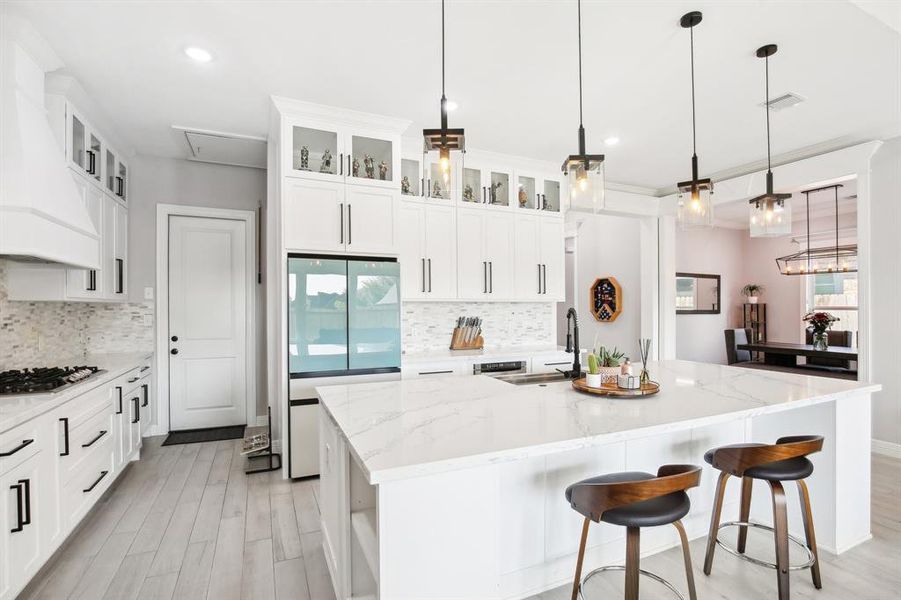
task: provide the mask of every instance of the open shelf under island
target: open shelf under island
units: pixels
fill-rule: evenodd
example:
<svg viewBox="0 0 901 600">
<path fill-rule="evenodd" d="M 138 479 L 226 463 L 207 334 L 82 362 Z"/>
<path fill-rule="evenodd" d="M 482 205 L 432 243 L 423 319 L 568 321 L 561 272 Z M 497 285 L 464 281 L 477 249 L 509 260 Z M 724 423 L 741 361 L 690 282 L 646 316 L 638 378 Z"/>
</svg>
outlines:
<svg viewBox="0 0 901 600">
<path fill-rule="evenodd" d="M 654 471 L 665 463 L 689 463 L 704 466 L 701 487 L 691 490 L 692 511 L 683 521 L 691 539 L 706 536 L 717 474 L 702 459 L 711 447 L 748 441 L 771 442 L 784 435 L 821 434 L 826 440 L 823 451 L 810 457 L 816 468 L 809 481 L 819 547 L 838 554 L 870 538 L 870 465 L 871 395 L 879 385 L 682 361 L 649 362 L 649 370 L 662 389 L 658 395 L 637 399 L 608 399 L 577 394 L 568 381 L 519 387 L 484 376 L 408 380 L 318 388 L 320 411 L 321 507 L 323 548 L 338 598 L 522 598 L 571 582 L 582 519 L 564 500 L 565 487 L 579 479 L 612 471 Z M 602 524 L 592 528 L 585 563 L 587 569 L 623 561 L 625 530 Z M 642 533 L 642 553 L 661 551 L 678 543 L 674 528 L 654 528 Z M 753 497 L 751 519 L 772 522 L 768 492 Z M 789 532 L 803 537 L 803 524 L 797 499 L 790 497 Z M 730 482 L 723 515 L 738 514 L 738 481 Z"/>
</svg>

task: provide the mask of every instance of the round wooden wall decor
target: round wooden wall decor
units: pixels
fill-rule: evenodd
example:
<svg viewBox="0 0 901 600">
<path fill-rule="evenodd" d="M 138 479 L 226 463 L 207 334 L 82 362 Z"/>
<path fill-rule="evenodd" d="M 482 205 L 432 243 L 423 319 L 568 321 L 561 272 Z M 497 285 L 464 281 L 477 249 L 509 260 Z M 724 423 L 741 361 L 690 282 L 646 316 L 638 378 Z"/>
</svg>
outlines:
<svg viewBox="0 0 901 600">
<path fill-rule="evenodd" d="M 612 322 L 622 313 L 622 289 L 615 277 L 609 276 L 596 279 L 590 289 L 590 295 L 589 304 L 593 315 L 597 321 L 604 322 Z"/>
</svg>

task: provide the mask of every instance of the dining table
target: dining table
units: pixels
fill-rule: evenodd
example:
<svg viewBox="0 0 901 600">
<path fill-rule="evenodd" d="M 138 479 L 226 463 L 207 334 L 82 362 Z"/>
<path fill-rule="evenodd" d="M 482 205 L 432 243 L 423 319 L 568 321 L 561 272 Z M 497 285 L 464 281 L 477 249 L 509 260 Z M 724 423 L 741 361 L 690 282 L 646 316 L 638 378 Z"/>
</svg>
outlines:
<svg viewBox="0 0 901 600">
<path fill-rule="evenodd" d="M 784 366 L 797 366 L 797 357 L 828 359 L 839 361 L 857 361 L 858 353 L 856 348 L 845 346 L 830 346 L 826 349 L 816 349 L 813 345 L 796 343 L 761 341 L 761 342 L 737 344 L 736 349 L 741 350 L 763 353 L 765 364 Z"/>
</svg>

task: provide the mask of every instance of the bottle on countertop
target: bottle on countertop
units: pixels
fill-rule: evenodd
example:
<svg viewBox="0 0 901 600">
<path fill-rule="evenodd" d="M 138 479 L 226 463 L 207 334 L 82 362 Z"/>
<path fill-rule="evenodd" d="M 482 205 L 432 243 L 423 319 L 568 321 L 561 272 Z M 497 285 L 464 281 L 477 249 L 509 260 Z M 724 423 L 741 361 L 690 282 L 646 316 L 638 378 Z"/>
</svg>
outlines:
<svg viewBox="0 0 901 600">
<path fill-rule="evenodd" d="M 632 375 L 633 373 L 632 368 L 632 364 L 627 356 L 621 367 L 621 375 Z"/>
</svg>

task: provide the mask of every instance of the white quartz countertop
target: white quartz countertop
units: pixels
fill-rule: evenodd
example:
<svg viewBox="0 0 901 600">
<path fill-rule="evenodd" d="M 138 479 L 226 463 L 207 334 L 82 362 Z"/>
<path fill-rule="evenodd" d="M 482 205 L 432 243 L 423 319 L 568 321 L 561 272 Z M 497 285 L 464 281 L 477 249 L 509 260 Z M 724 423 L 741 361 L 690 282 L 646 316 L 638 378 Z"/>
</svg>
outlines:
<svg viewBox="0 0 901 600">
<path fill-rule="evenodd" d="M 82 365 L 97 366 L 106 372 L 96 374 L 83 381 L 54 392 L 6 396 L 0 396 L 0 433 L 51 410 L 73 398 L 109 381 L 138 366 L 152 355 L 152 351 L 127 353 L 95 354 L 74 357 L 58 361 L 59 365 Z"/>
<path fill-rule="evenodd" d="M 334 419 L 372 484 L 557 452 L 592 445 L 721 422 L 835 400 L 855 393 L 879 391 L 879 385 L 842 380 L 684 361 L 649 362 L 650 374 L 662 386 L 658 395 L 637 399 L 610 399 L 577 393 L 568 382 L 518 387 L 486 376 L 426 378 L 317 388 L 322 406 Z"/>
<path fill-rule="evenodd" d="M 401 360 L 403 365 L 409 365 L 433 362 L 441 362 L 457 360 L 471 360 L 483 358 L 492 360 L 510 356 L 537 356 L 545 354 L 552 354 L 565 351 L 562 346 L 548 345 L 536 345 L 534 346 L 514 346 L 510 347 L 498 346 L 487 346 L 481 350 L 451 350 L 447 348 L 441 350 L 408 354 L 403 354 Z"/>
</svg>

